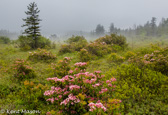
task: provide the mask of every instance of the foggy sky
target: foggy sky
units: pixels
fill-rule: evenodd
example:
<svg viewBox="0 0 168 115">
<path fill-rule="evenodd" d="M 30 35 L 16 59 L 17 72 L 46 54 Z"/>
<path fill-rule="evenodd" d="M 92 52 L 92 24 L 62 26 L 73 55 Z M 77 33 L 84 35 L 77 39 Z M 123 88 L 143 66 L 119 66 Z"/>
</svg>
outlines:
<svg viewBox="0 0 168 115">
<path fill-rule="evenodd" d="M 125 28 L 133 27 L 134 24 L 138 25 L 141 24 L 143 25 L 145 23 L 153 17 L 156 17 L 158 22 L 160 21 L 162 17 L 168 18 L 168 0 L 0 0 L 0 29 L 5 29 L 14 32 L 19 32 L 25 29 L 20 26 L 25 23 L 21 19 L 26 18 L 26 14 L 23 12 L 27 11 L 27 6 L 32 2 L 36 2 L 40 11 L 39 15 L 42 20 L 41 25 L 42 34 L 47 34 L 45 33 L 52 34 L 71 30 L 86 31 L 90 31 L 95 29 L 97 24 L 102 24 L 108 32 L 110 23 L 114 23 L 116 27 Z"/>
</svg>

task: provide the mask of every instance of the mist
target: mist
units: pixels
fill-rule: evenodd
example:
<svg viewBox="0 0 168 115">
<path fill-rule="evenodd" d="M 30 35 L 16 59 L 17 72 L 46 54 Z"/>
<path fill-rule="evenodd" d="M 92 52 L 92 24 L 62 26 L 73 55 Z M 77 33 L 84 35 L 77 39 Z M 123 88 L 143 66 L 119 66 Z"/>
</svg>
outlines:
<svg viewBox="0 0 168 115">
<path fill-rule="evenodd" d="M 41 32 L 43 35 L 58 34 L 75 31 L 80 31 L 89 32 L 94 30 L 98 24 L 102 24 L 107 32 L 111 23 L 114 23 L 116 27 L 124 29 L 128 28 L 132 28 L 135 23 L 137 25 L 142 24 L 142 25 L 153 17 L 156 17 L 158 23 L 162 17 L 168 18 L 168 6 L 167 8 L 168 1 L 166 0 L 124 0 L 126 1 L 121 0 L 115 1 L 117 0 L 52 0 L 48 1 L 42 0 L 0 0 L 0 12 L 1 16 L 0 21 L 0 29 L 8 30 L 14 32 L 20 33 L 25 29 L 20 26 L 24 24 L 22 19 L 26 17 L 25 11 L 27 11 L 27 6 L 32 2 L 36 2 L 40 11 L 39 15 L 42 20 L 40 24 L 41 28 Z"/>
</svg>

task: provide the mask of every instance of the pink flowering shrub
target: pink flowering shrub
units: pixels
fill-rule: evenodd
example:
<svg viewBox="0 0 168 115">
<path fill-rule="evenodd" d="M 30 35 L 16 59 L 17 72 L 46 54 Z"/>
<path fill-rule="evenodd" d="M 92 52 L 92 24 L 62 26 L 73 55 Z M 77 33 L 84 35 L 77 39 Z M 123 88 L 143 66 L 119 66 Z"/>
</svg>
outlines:
<svg viewBox="0 0 168 115">
<path fill-rule="evenodd" d="M 36 51 L 32 52 L 29 52 L 29 56 L 28 59 L 32 61 L 38 61 L 42 60 L 46 62 L 49 62 L 56 59 L 57 58 L 56 55 L 55 55 L 48 51 L 47 50 L 38 48 L 37 53 Z"/>
<path fill-rule="evenodd" d="M 18 78 L 19 80 L 32 78 L 36 76 L 34 72 L 31 67 L 30 67 L 28 62 L 22 59 L 18 59 L 14 62 L 13 69 L 15 73 L 14 72 L 14 77 Z"/>
<path fill-rule="evenodd" d="M 140 67 L 144 67 L 152 69 L 156 71 L 158 71 L 164 74 L 168 75 L 168 58 L 167 54 L 168 52 L 168 48 L 166 48 L 164 49 L 156 50 L 150 54 L 146 54 L 143 56 L 138 56 L 130 58 L 129 60 L 131 63 L 135 63 Z"/>
<path fill-rule="evenodd" d="M 74 69 L 69 70 L 68 74 L 61 78 L 56 77 L 52 78 L 47 78 L 47 80 L 51 82 L 53 86 L 52 86 L 50 90 L 45 91 L 44 94 L 46 97 L 46 101 L 51 104 L 55 106 L 55 109 L 66 114 L 83 114 L 88 112 L 91 114 L 102 114 L 106 113 L 111 114 L 116 110 L 115 106 L 112 110 L 114 111 L 111 111 L 111 109 L 108 110 L 107 108 L 111 108 L 107 105 L 111 102 L 107 101 L 110 99 L 114 99 L 114 93 L 116 85 L 116 80 L 113 76 L 111 79 L 107 80 L 105 79 L 104 75 L 102 75 L 101 71 L 96 71 L 93 73 L 86 72 L 86 68 L 87 64 L 86 62 L 79 62 L 74 64 Z M 48 114 L 50 113 L 52 112 L 48 112 Z"/>
<path fill-rule="evenodd" d="M 63 60 L 59 60 L 58 63 L 54 64 L 55 63 L 51 63 L 51 68 L 50 68 L 52 71 L 53 75 L 58 77 L 61 78 L 63 78 L 61 77 L 67 75 L 70 69 L 70 64 L 69 66 L 71 59 L 72 58 L 66 57 L 65 56 Z"/>
</svg>

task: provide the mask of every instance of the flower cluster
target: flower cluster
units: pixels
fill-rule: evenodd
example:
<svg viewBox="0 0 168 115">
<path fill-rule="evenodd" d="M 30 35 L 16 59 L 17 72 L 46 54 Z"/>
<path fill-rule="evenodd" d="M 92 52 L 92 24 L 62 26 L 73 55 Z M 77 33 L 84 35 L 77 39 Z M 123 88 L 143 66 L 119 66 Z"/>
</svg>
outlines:
<svg viewBox="0 0 168 115">
<path fill-rule="evenodd" d="M 99 109 L 99 108 L 103 109 L 104 112 L 107 110 L 105 106 L 104 107 L 102 103 L 92 103 L 92 102 L 87 105 L 91 108 L 88 110 L 93 112 L 93 111 L 97 109 L 95 108 Z"/>
<path fill-rule="evenodd" d="M 77 97 L 72 95 L 74 94 L 69 94 L 68 97 L 69 98 L 67 98 L 60 103 L 60 105 L 64 105 L 62 104 L 67 105 L 70 101 L 71 105 L 73 105 L 76 103 L 79 103 L 81 101 L 77 98 L 75 98 Z"/>
<path fill-rule="evenodd" d="M 74 64 L 74 67 L 68 71 L 68 74 L 61 78 L 55 77 L 51 78 L 47 78 L 47 80 L 52 82 L 54 86 L 52 86 L 50 90 L 45 91 L 44 94 L 47 97 L 46 101 L 51 102 L 51 104 L 53 104 L 57 106 L 60 111 L 65 111 L 69 113 L 71 111 L 75 111 L 72 113 L 76 113 L 78 114 L 76 110 L 80 111 L 80 115 L 82 113 L 89 112 L 89 108 L 85 105 L 90 102 L 94 103 L 97 102 L 94 106 L 90 104 L 89 103 L 90 110 L 94 110 L 94 107 L 98 109 L 102 109 L 103 111 L 101 112 L 105 112 L 110 113 L 103 104 L 107 101 L 107 99 L 113 95 L 114 94 L 112 94 L 115 88 L 115 83 L 116 79 L 113 77 L 109 80 L 105 80 L 104 74 L 103 76 L 101 72 L 102 71 L 96 71 L 93 73 L 86 72 L 83 68 L 85 68 L 87 64 L 88 63 L 83 62 L 79 62 L 79 63 Z M 98 100 L 103 100 L 103 103 L 98 102 Z"/>
</svg>

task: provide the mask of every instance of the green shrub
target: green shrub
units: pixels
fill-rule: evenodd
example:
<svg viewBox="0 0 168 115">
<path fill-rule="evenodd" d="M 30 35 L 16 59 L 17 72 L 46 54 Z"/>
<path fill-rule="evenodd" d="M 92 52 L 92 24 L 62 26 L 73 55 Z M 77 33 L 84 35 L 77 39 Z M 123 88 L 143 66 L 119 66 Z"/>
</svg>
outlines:
<svg viewBox="0 0 168 115">
<path fill-rule="evenodd" d="M 40 48 L 47 48 L 45 47 L 51 48 L 51 41 L 48 39 L 42 36 L 39 36 L 37 40 L 37 47 Z"/>
<path fill-rule="evenodd" d="M 55 55 L 48 51 L 47 50 L 38 48 L 37 53 L 36 51 L 32 52 L 29 52 L 29 56 L 28 59 L 32 61 L 41 61 L 41 60 L 45 62 L 49 62 L 56 59 L 57 58 L 56 55 Z"/>
<path fill-rule="evenodd" d="M 9 38 L 4 36 L 0 36 L 0 43 L 6 44 L 10 43 L 10 39 Z"/>
<path fill-rule="evenodd" d="M 45 101 L 44 94 L 43 96 L 44 91 L 48 89 L 48 86 L 46 85 L 41 85 L 43 84 L 32 82 L 34 81 L 24 80 L 26 81 L 22 82 L 22 86 L 18 93 L 16 94 L 19 94 L 19 101 L 20 99 L 19 105 L 23 104 L 25 106 L 21 109 L 25 109 L 36 110 L 42 111 L 41 108 L 42 110 L 43 106 L 47 104 Z"/>
<path fill-rule="evenodd" d="M 125 55 L 125 58 L 128 59 L 136 55 L 135 53 L 131 51 L 127 51 Z"/>
<path fill-rule="evenodd" d="M 66 75 L 67 75 L 70 69 L 70 63 L 71 59 L 69 57 L 65 57 L 63 60 L 59 60 L 58 63 L 54 64 L 53 62 L 51 65 L 51 69 L 50 67 L 51 73 L 52 73 L 54 74 L 50 76 L 56 76 L 60 78 L 61 78 Z"/>
<path fill-rule="evenodd" d="M 143 56 L 135 56 L 131 57 L 129 61 L 132 63 L 134 63 L 138 65 L 138 67 L 142 68 L 144 67 L 149 68 L 156 71 L 160 72 L 166 75 L 168 75 L 168 55 L 167 57 L 168 48 L 166 48 L 162 49 L 153 51 L 151 54 L 146 54 Z"/>
<path fill-rule="evenodd" d="M 71 45 L 63 44 L 65 45 L 61 45 L 59 52 L 59 54 L 62 54 L 69 53 L 73 52 L 72 46 Z"/>
<path fill-rule="evenodd" d="M 90 53 L 89 55 L 89 52 L 85 49 L 83 47 L 83 50 L 82 48 L 78 54 L 79 58 L 81 62 L 85 62 L 89 61 L 92 57 Z"/>
<path fill-rule="evenodd" d="M 69 45 L 70 44 L 74 42 L 81 42 L 79 41 L 87 42 L 87 40 L 82 36 L 73 36 L 66 41 Z"/>
<path fill-rule="evenodd" d="M 120 63 L 124 62 L 125 58 L 116 54 L 117 53 L 111 53 L 108 59 L 107 58 L 108 62 L 112 62 L 120 64 Z"/>
<path fill-rule="evenodd" d="M 19 47 L 24 50 L 29 50 L 29 48 L 34 49 L 34 46 L 35 42 L 31 37 L 23 36 L 19 36 L 18 43 L 19 41 Z M 44 37 L 40 36 L 39 36 L 37 40 L 37 48 L 45 48 L 46 47 L 51 48 L 51 41 L 48 39 Z"/>
<path fill-rule="evenodd" d="M 88 44 L 86 48 L 88 52 L 92 55 L 95 55 L 99 57 L 103 57 L 102 56 L 111 52 L 111 47 L 110 49 L 107 45 L 103 45 L 96 42 L 94 42 L 89 44 Z"/>
<path fill-rule="evenodd" d="M 26 61 L 22 59 L 17 59 L 14 63 L 14 64 L 13 68 L 15 73 L 14 76 L 16 78 L 19 80 L 28 79 L 36 77 L 36 74 L 35 73 L 29 65 L 30 64 Z"/>
<path fill-rule="evenodd" d="M 80 41 L 71 43 L 70 45 L 71 45 L 73 50 L 76 51 L 80 51 L 81 49 L 86 47 L 88 43 L 87 41 L 83 40 Z"/>
<path fill-rule="evenodd" d="M 95 42 L 104 43 L 110 45 L 118 45 L 122 47 L 123 48 L 125 48 L 127 46 L 126 39 L 124 36 L 115 34 L 110 34 L 112 35 L 107 35 L 104 37 L 98 38 L 100 39 L 95 40 Z"/>
<path fill-rule="evenodd" d="M 160 113 L 166 111 L 166 106 L 167 101 L 166 100 L 168 93 L 168 92 L 165 92 L 168 88 L 167 89 L 168 80 L 167 76 L 164 75 L 158 72 L 143 68 L 142 69 L 138 68 L 139 67 L 134 64 L 131 64 L 127 65 L 123 64 L 120 68 L 119 66 L 114 72 L 114 70 L 109 72 L 107 76 L 117 76 L 118 82 L 117 81 L 118 84 L 115 95 L 120 99 L 123 100 L 123 104 L 121 110 L 122 108 L 123 113 L 142 114 L 148 114 L 153 112 L 155 114 L 159 114 L 158 109 L 152 109 L 151 102 L 156 102 L 160 101 L 161 103 L 159 106 L 164 108 L 164 110 L 161 110 Z M 139 109 L 138 109 L 134 106 L 139 106 Z"/>
</svg>

